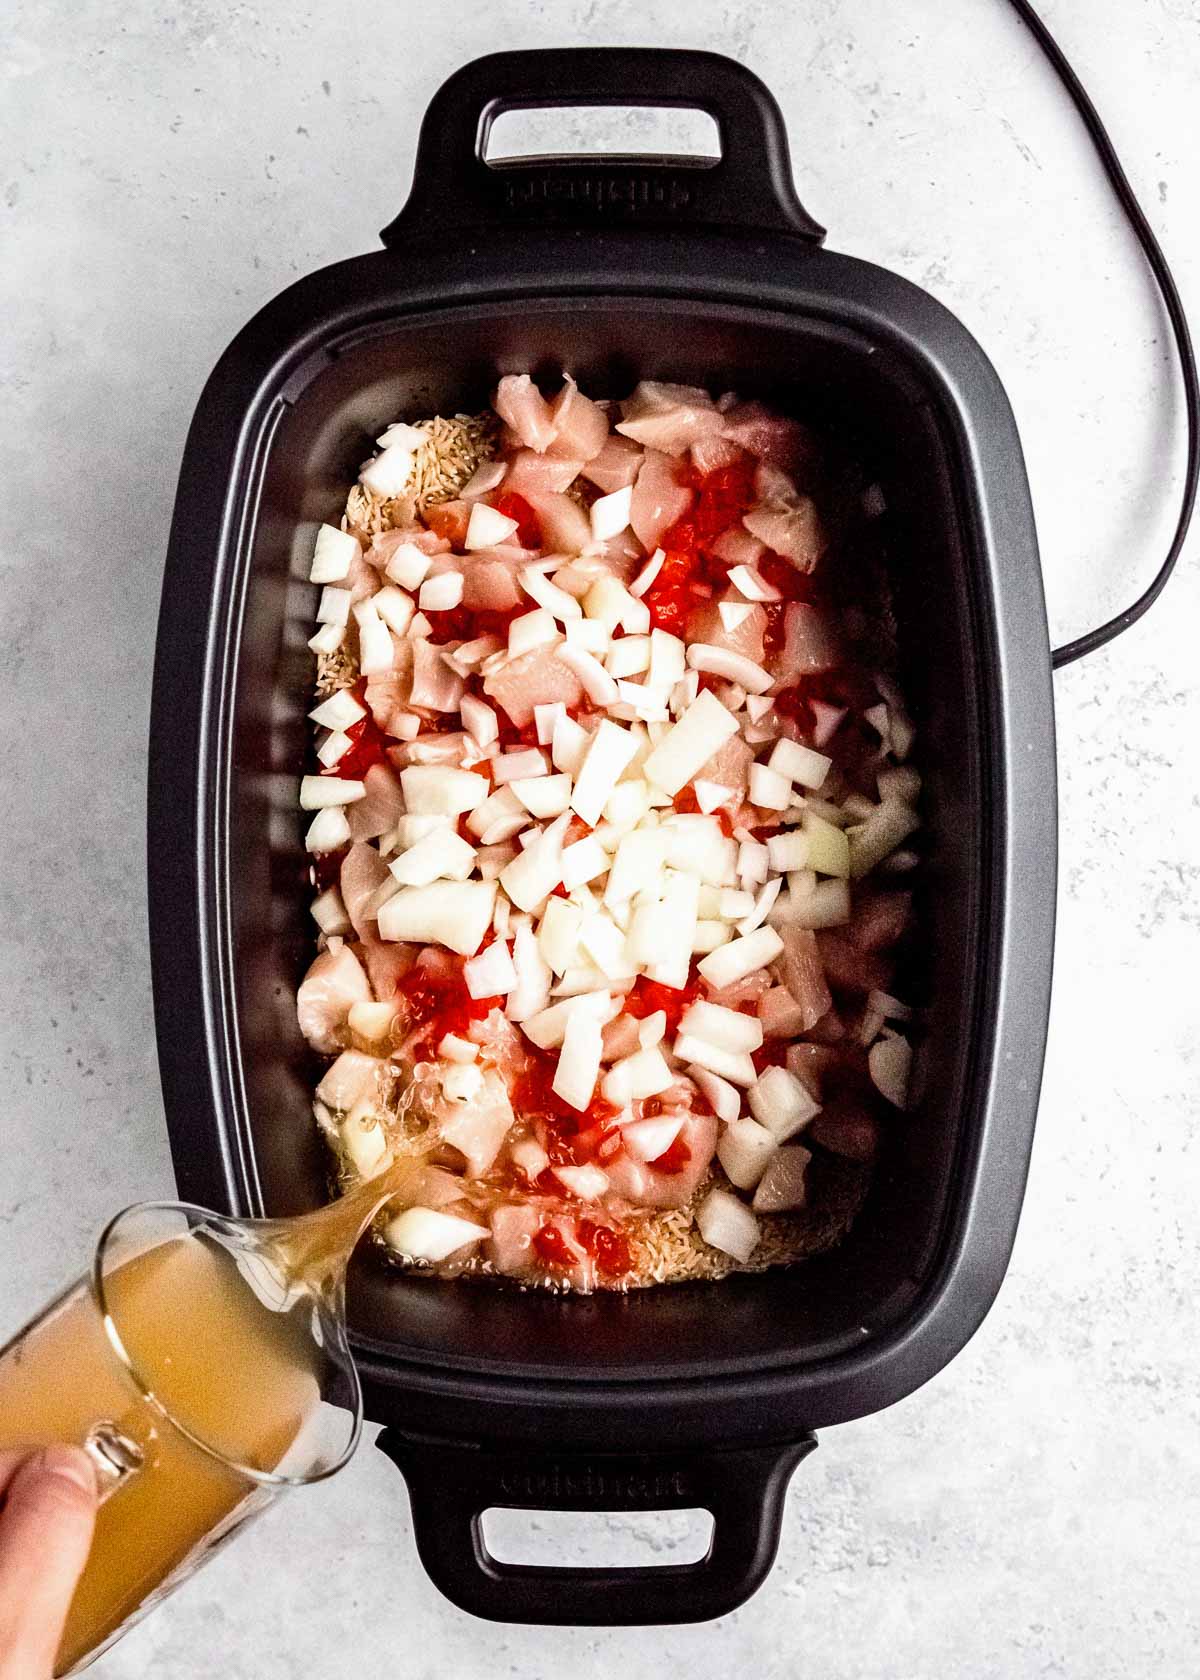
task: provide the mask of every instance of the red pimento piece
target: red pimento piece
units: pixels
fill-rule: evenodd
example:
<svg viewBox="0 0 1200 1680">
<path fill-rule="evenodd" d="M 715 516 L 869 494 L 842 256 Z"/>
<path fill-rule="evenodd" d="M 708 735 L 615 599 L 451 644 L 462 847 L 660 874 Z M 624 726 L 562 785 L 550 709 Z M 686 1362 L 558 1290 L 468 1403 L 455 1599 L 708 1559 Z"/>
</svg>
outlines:
<svg viewBox="0 0 1200 1680">
<path fill-rule="evenodd" d="M 767 1039 L 759 1049 L 751 1053 L 756 1074 L 760 1074 L 769 1066 L 786 1066 L 787 1041 L 783 1039 Z M 755 1013 L 753 1006 L 748 1009 L 740 1005 L 744 1013 Z"/>
<path fill-rule="evenodd" d="M 674 796 L 673 803 L 674 809 L 681 814 L 701 814 L 700 807 L 692 784 L 688 783 Z M 731 815 L 724 806 L 710 813 L 717 819 L 723 834 L 726 838 L 732 838 L 734 827 Z"/>
<path fill-rule="evenodd" d="M 548 1224 L 542 1226 L 532 1237 L 532 1247 L 544 1264 L 569 1268 L 578 1264 L 578 1258 L 569 1246 L 561 1230 L 556 1225 Z"/>
<path fill-rule="evenodd" d="M 503 1007 L 504 997 L 473 998 L 468 991 L 462 972 L 466 959 L 456 956 L 448 959 L 448 967 L 417 963 L 399 983 L 396 994 L 403 1002 L 408 1027 L 411 1032 L 423 1028 L 422 1040 L 435 1049 L 447 1032 L 462 1035 L 473 1021 L 484 1019 L 494 1007 Z"/>
<path fill-rule="evenodd" d="M 632 1257 L 628 1241 L 622 1233 L 610 1227 L 596 1225 L 592 1220 L 582 1219 L 577 1222 L 576 1234 L 580 1244 L 595 1261 L 598 1271 L 607 1276 L 614 1277 L 624 1275 L 633 1269 Z"/>
<path fill-rule="evenodd" d="M 625 1012 L 643 1019 L 661 1010 L 667 1015 L 667 1031 L 676 1032 L 682 1014 L 701 994 L 702 984 L 693 962 L 689 970 L 688 985 L 682 989 L 676 989 L 648 979 L 645 975 L 639 976 L 625 1000 Z"/>
<path fill-rule="evenodd" d="M 513 491 L 500 491 L 491 498 L 491 505 L 503 515 L 517 521 L 516 535 L 521 546 L 528 549 L 539 549 L 542 542 L 541 528 L 535 510 L 523 496 Z"/>
</svg>

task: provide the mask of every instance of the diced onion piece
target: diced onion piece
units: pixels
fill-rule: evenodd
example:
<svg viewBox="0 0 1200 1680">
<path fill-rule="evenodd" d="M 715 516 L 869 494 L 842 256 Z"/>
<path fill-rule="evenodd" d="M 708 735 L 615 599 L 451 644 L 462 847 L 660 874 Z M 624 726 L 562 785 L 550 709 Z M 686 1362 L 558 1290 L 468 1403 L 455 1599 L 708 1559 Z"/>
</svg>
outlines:
<svg viewBox="0 0 1200 1680">
<path fill-rule="evenodd" d="M 476 1061 L 479 1053 L 479 1046 L 453 1033 L 446 1033 L 440 1041 L 437 1048 L 439 1057 L 457 1064 L 466 1065 Z"/>
<path fill-rule="evenodd" d="M 636 598 L 642 598 L 656 579 L 665 561 L 665 551 L 661 548 L 657 548 L 652 556 L 643 566 L 629 586 L 629 592 Z"/>
<path fill-rule="evenodd" d="M 307 645 L 314 653 L 327 655 L 337 652 L 345 640 L 345 627 L 337 624 L 324 624 L 308 640 Z"/>
<path fill-rule="evenodd" d="M 376 496 L 387 501 L 398 496 L 406 489 L 412 476 L 415 461 L 414 450 L 404 442 L 397 442 L 388 445 L 362 468 L 359 475 L 361 482 Z"/>
<path fill-rule="evenodd" d="M 554 723 L 551 745 L 551 759 L 556 769 L 577 777 L 592 738 L 585 729 L 566 713 L 565 709 Z"/>
<path fill-rule="evenodd" d="M 712 1071 L 692 1064 L 688 1069 L 688 1073 L 704 1096 L 720 1121 L 730 1123 L 736 1120 L 741 1113 L 742 1099 L 736 1086 Z"/>
<path fill-rule="evenodd" d="M 768 1165 L 756 1189 L 752 1204 L 754 1211 L 768 1213 L 792 1211 L 804 1206 L 806 1201 L 806 1173 L 812 1158 L 810 1151 L 801 1145 L 791 1145 L 779 1149 Z"/>
<path fill-rule="evenodd" d="M 564 626 L 566 641 L 569 646 L 592 654 L 601 659 L 607 655 L 611 641 L 610 635 L 603 623 L 590 619 L 569 620 Z"/>
<path fill-rule="evenodd" d="M 384 1231 L 385 1241 L 392 1250 L 406 1259 L 438 1263 L 464 1248 L 473 1245 L 490 1236 L 490 1228 L 441 1211 L 422 1207 L 410 1207 L 387 1222 Z"/>
<path fill-rule="evenodd" d="M 751 694 L 747 696 L 745 707 L 752 724 L 759 724 L 773 708 L 774 700 L 769 696 Z"/>
<path fill-rule="evenodd" d="M 748 1118 L 734 1118 L 726 1128 L 717 1145 L 717 1158 L 730 1181 L 739 1189 L 752 1190 L 758 1183 L 779 1146 L 772 1134 L 756 1120 Z"/>
<path fill-rule="evenodd" d="M 606 670 L 616 679 L 627 678 L 648 671 L 650 662 L 650 637 L 646 635 L 625 635 L 612 642 L 605 662 Z"/>
<path fill-rule="evenodd" d="M 438 879 L 464 881 L 472 874 L 476 859 L 476 851 L 449 826 L 439 826 L 406 849 L 389 865 L 390 873 L 402 886 L 425 886 Z"/>
<path fill-rule="evenodd" d="M 355 1036 L 374 1044 L 381 1043 L 388 1038 L 397 1013 L 395 1002 L 374 1002 L 360 1000 L 351 1005 L 347 1019 L 348 1028 Z"/>
<path fill-rule="evenodd" d="M 651 660 L 647 684 L 661 694 L 670 694 L 677 683 L 684 677 L 686 668 L 686 646 L 682 639 L 656 628 L 651 631 Z"/>
<path fill-rule="evenodd" d="M 650 967 L 678 936 L 677 930 L 672 924 L 672 911 L 668 904 L 656 899 L 639 905 L 632 909 L 627 936 L 627 948 L 632 962 L 641 967 Z"/>
<path fill-rule="evenodd" d="M 377 616 L 372 615 L 360 621 L 359 627 L 360 669 L 364 676 L 378 675 L 390 671 L 394 663 L 394 650 L 391 633 L 387 625 Z"/>
<path fill-rule="evenodd" d="M 691 949 L 696 928 L 700 880 L 698 876 L 683 870 L 667 871 L 660 893 L 663 909 L 671 930 L 668 941 L 659 947 L 653 960 L 646 963 L 646 972 L 651 980 L 681 991 L 688 983 L 691 961 Z"/>
<path fill-rule="evenodd" d="M 411 596 L 392 585 L 386 585 L 369 599 L 378 617 L 400 637 L 406 634 L 412 621 L 415 609 Z"/>
<path fill-rule="evenodd" d="M 737 719 L 706 690 L 697 695 L 677 723 L 672 726 L 648 756 L 643 767 L 644 777 L 674 796 L 692 778 L 723 743 L 738 731 Z"/>
<path fill-rule="evenodd" d="M 566 707 L 561 701 L 545 704 L 535 705 L 533 709 L 537 742 L 540 746 L 548 748 L 552 746 L 555 725 L 558 719 L 566 715 Z"/>
<path fill-rule="evenodd" d="M 656 1161 L 670 1149 L 685 1122 L 682 1114 L 633 1121 L 621 1127 L 621 1136 L 626 1151 L 635 1160 L 646 1162 Z M 602 1084 L 602 1091 L 612 1077 L 611 1073 Z"/>
<path fill-rule="evenodd" d="M 756 1074 L 750 1053 L 725 1051 L 703 1040 L 680 1033 L 676 1038 L 671 1051 L 680 1060 L 696 1064 L 699 1068 L 708 1070 L 737 1085 L 748 1086 L 754 1083 Z"/>
<path fill-rule="evenodd" d="M 486 778 L 478 774 L 442 765 L 411 765 L 401 771 L 400 780 L 407 810 L 411 813 L 450 816 L 474 811 L 489 796 L 490 784 Z"/>
<path fill-rule="evenodd" d="M 723 629 L 730 633 L 734 632 L 749 619 L 754 610 L 753 603 L 724 600 L 718 604 L 718 612 Z"/>
<path fill-rule="evenodd" d="M 519 582 L 525 591 L 539 606 L 561 622 L 581 619 L 582 611 L 578 600 L 549 580 L 540 565 L 523 567 L 519 575 Z"/>
<path fill-rule="evenodd" d="M 319 602 L 316 617 L 318 623 L 344 626 L 348 623 L 352 598 L 351 591 L 334 585 L 324 586 Z"/>
<path fill-rule="evenodd" d="M 495 710 L 485 702 L 470 694 L 465 694 L 460 704 L 460 713 L 464 727 L 478 745 L 484 747 L 497 740 L 499 735 L 499 723 Z"/>
<path fill-rule="evenodd" d="M 505 1012 L 509 1020 L 520 1023 L 546 1009 L 549 1002 L 551 971 L 541 955 L 533 930 L 527 924 L 516 928 L 513 940 L 512 957 L 517 983 L 509 993 Z"/>
<path fill-rule="evenodd" d="M 556 1048 L 563 1043 L 567 1023 L 575 1012 L 583 1011 L 602 1027 L 620 1011 L 621 1005 L 608 991 L 595 989 L 589 992 L 574 994 L 526 1019 L 522 1024 L 523 1030 L 533 1043 L 544 1049 Z"/>
<path fill-rule="evenodd" d="M 748 1102 L 753 1115 L 771 1134 L 777 1142 L 782 1142 L 806 1125 L 820 1110 L 820 1105 L 797 1077 L 784 1067 L 768 1066 L 749 1089 Z"/>
<path fill-rule="evenodd" d="M 617 703 L 619 696 L 616 682 L 594 655 L 568 641 L 558 651 L 558 656 L 575 674 L 589 699 L 598 706 L 607 707 Z"/>
<path fill-rule="evenodd" d="M 701 1000 L 691 1004 L 681 1017 L 679 1029 L 682 1033 L 702 1038 L 721 1049 L 737 1052 L 747 1052 L 759 1049 L 763 1042 L 763 1029 L 759 1020 L 742 1012 Z"/>
<path fill-rule="evenodd" d="M 556 1165 L 553 1169 L 555 1175 L 570 1194 L 582 1201 L 595 1201 L 605 1193 L 609 1186 L 609 1177 L 602 1169 L 591 1163 L 587 1163 L 578 1166 Z"/>
<path fill-rule="evenodd" d="M 848 831 L 850 876 L 855 879 L 860 878 L 897 848 L 904 840 L 920 826 L 919 818 L 908 806 L 885 799 L 862 824 Z"/>
<path fill-rule="evenodd" d="M 387 940 L 421 943 L 437 943 L 466 956 L 474 955 L 491 925 L 496 893 L 496 882 L 437 881 L 425 886 L 403 888 L 379 909 L 378 924 L 380 937 Z"/>
<path fill-rule="evenodd" d="M 591 533 L 594 542 L 604 542 L 618 535 L 629 526 L 633 489 L 632 484 L 597 499 L 590 508 Z"/>
<path fill-rule="evenodd" d="M 572 785 L 571 777 L 562 774 L 516 779 L 511 784 L 513 791 L 521 802 L 532 815 L 540 819 L 546 819 L 557 816 L 569 808 Z"/>
<path fill-rule="evenodd" d="M 402 543 L 392 552 L 385 569 L 385 576 L 407 590 L 416 590 L 422 584 L 432 565 L 432 557 L 412 543 Z"/>
<path fill-rule="evenodd" d="M 384 449 L 394 446 L 399 446 L 414 452 L 430 442 L 429 434 L 410 424 L 396 421 L 389 424 L 381 435 L 375 440 L 378 447 Z"/>
<path fill-rule="evenodd" d="M 299 801 L 301 809 L 317 811 L 329 807 L 344 806 L 363 798 L 366 791 L 364 781 L 319 775 L 301 778 Z"/>
<path fill-rule="evenodd" d="M 601 1091 L 606 1100 L 622 1108 L 637 1100 L 653 1097 L 668 1089 L 674 1083 L 675 1077 L 658 1047 L 640 1050 L 636 1053 L 614 1063 L 601 1084 Z"/>
<path fill-rule="evenodd" d="M 828 757 L 785 737 L 781 737 L 776 743 L 767 762 L 769 768 L 801 786 L 816 790 L 822 785 L 832 763 Z"/>
<path fill-rule="evenodd" d="M 687 645 L 686 656 L 687 665 L 692 669 L 717 675 L 738 684 L 749 693 L 763 694 L 773 685 L 774 679 L 769 672 L 745 656 L 727 649 L 700 642 L 694 642 Z"/>
<path fill-rule="evenodd" d="M 594 580 L 583 600 L 583 610 L 588 619 L 601 623 L 610 638 L 625 618 L 630 598 L 621 580 L 609 572 L 604 572 Z"/>
<path fill-rule="evenodd" d="M 636 828 L 625 834 L 620 841 L 614 855 L 604 895 L 605 903 L 610 906 L 631 899 L 638 893 L 657 895 L 661 882 L 665 850 L 664 837 L 658 829 Z"/>
<path fill-rule="evenodd" d="M 592 827 L 599 822 L 605 804 L 621 776 L 629 765 L 638 749 L 639 741 L 635 734 L 608 719 L 603 719 L 591 739 L 578 771 L 571 797 L 571 806 L 578 816 Z"/>
<path fill-rule="evenodd" d="M 717 892 L 717 914 L 725 920 L 736 921 L 750 913 L 754 904 L 754 895 L 737 889 L 727 888 Z"/>
<path fill-rule="evenodd" d="M 465 500 L 471 500 L 487 494 L 498 487 L 506 475 L 508 464 L 502 460 L 483 460 L 477 467 L 471 477 L 461 488 L 458 493 L 459 497 Z"/>
<path fill-rule="evenodd" d="M 711 814 L 730 801 L 734 796 L 734 791 L 730 788 L 705 779 L 696 779 L 693 783 L 693 788 L 700 811 L 705 814 Z"/>
<path fill-rule="evenodd" d="M 353 561 L 361 552 L 358 540 L 350 533 L 323 523 L 318 527 L 308 580 L 315 584 L 335 583 L 347 577 Z"/>
<path fill-rule="evenodd" d="M 806 811 L 804 821 L 804 835 L 807 846 L 806 863 L 789 867 L 807 867 L 823 875 L 846 879 L 850 873 L 850 849 L 846 834 L 842 830 L 810 811 Z"/>
<path fill-rule="evenodd" d="M 540 956 L 555 975 L 560 977 L 577 962 L 577 952 L 583 914 L 578 906 L 560 897 L 553 896 L 548 900 L 538 928 L 537 945 Z"/>
<path fill-rule="evenodd" d="M 666 1012 L 661 1010 L 642 1018 L 638 1025 L 637 1032 L 639 1046 L 643 1049 L 649 1049 L 660 1044 L 665 1034 L 666 1026 Z"/>
<path fill-rule="evenodd" d="M 636 971 L 630 964 L 626 952 L 624 935 L 609 915 L 601 913 L 585 917 L 580 936 L 580 947 L 607 979 L 616 981 L 633 977 Z"/>
<path fill-rule="evenodd" d="M 824 878 L 810 886 L 810 890 L 801 893 L 796 890 L 796 874 L 788 878 L 792 889 L 778 899 L 770 914 L 771 923 L 779 925 L 787 924 L 806 929 L 818 929 L 844 925 L 850 921 L 851 901 L 848 881 L 835 878 Z"/>
<path fill-rule="evenodd" d="M 419 607 L 426 611 L 441 611 L 450 610 L 460 605 L 463 597 L 464 583 L 462 572 L 448 570 L 427 578 L 421 586 L 418 601 Z"/>
<path fill-rule="evenodd" d="M 891 995 L 876 989 L 868 993 L 867 1008 L 887 1019 L 906 1021 L 912 1018 L 912 1009 Z"/>
<path fill-rule="evenodd" d="M 340 760 L 352 744 L 350 736 L 340 731 L 330 731 L 317 750 L 316 757 L 324 767 L 330 768 Z"/>
<path fill-rule="evenodd" d="M 534 911 L 562 880 L 562 843 L 569 819 L 565 813 L 538 835 L 537 839 L 500 874 L 500 884 L 520 910 Z"/>
<path fill-rule="evenodd" d="M 758 571 L 747 565 L 742 564 L 732 567 L 728 574 L 730 583 L 750 602 L 777 602 L 782 599 L 781 592 L 767 581 Z"/>
<path fill-rule="evenodd" d="M 431 634 L 433 628 L 431 622 L 424 613 L 418 611 L 414 616 L 410 624 L 409 633 L 410 640 L 418 640 L 427 639 Z"/>
<path fill-rule="evenodd" d="M 595 879 L 609 869 L 609 857 L 600 844 L 590 835 L 564 848 L 562 856 L 562 883 L 570 890 Z"/>
<path fill-rule="evenodd" d="M 352 934 L 353 930 L 338 885 L 331 885 L 315 898 L 310 907 L 310 911 L 320 930 L 327 935 L 339 936 Z"/>
<path fill-rule="evenodd" d="M 771 868 L 781 873 L 808 867 L 809 843 L 806 833 L 791 828 L 769 836 L 765 843 Z"/>
<path fill-rule="evenodd" d="M 308 852 L 316 854 L 331 852 L 348 843 L 351 838 L 350 825 L 341 806 L 321 808 L 306 833 L 304 846 Z"/>
<path fill-rule="evenodd" d="M 732 941 L 701 960 L 697 967 L 701 975 L 716 991 L 732 985 L 754 972 L 766 967 L 782 953 L 785 944 L 773 928 L 766 927 Z"/>
<path fill-rule="evenodd" d="M 765 882 L 767 878 L 770 861 L 768 849 L 764 843 L 751 839 L 740 842 L 738 851 L 737 873 L 740 880 L 746 887 Z"/>
<path fill-rule="evenodd" d="M 538 647 L 552 644 L 558 640 L 560 632 L 555 620 L 548 611 L 540 607 L 511 621 L 508 631 L 507 647 L 509 656 L 514 659 Z"/>
<path fill-rule="evenodd" d="M 552 1084 L 553 1093 L 571 1107 L 582 1113 L 591 1103 L 599 1073 L 602 1053 L 602 1035 L 600 1025 L 592 1014 L 577 1009 L 568 1018 Z"/>
<path fill-rule="evenodd" d="M 537 1179 L 550 1163 L 548 1153 L 532 1138 L 524 1138 L 509 1147 L 509 1155 L 514 1165 L 525 1174 L 531 1182 Z"/>
<path fill-rule="evenodd" d="M 517 984 L 517 975 L 507 944 L 498 938 L 464 965 L 463 978 L 472 999 L 508 995 Z"/>
<path fill-rule="evenodd" d="M 751 803 L 763 809 L 785 810 L 791 798 L 791 784 L 788 778 L 761 763 L 753 763 L 749 770 L 749 799 Z"/>
<path fill-rule="evenodd" d="M 808 702 L 813 718 L 813 739 L 817 747 L 823 747 L 831 740 L 846 715 L 846 708 L 832 706 L 827 703 L 815 699 Z"/>
<path fill-rule="evenodd" d="M 921 791 L 921 778 L 918 772 L 910 766 L 899 765 L 882 768 L 877 775 L 877 783 L 880 799 L 896 801 L 915 807 Z"/>
<path fill-rule="evenodd" d="M 632 829 L 642 822 L 649 810 L 649 785 L 639 778 L 619 782 L 605 803 L 603 813 L 605 821 L 622 830 Z"/>
<path fill-rule="evenodd" d="M 718 919 L 701 918 L 696 921 L 692 942 L 692 953 L 696 956 L 706 955 L 728 942 L 732 935 L 731 925 Z"/>
<path fill-rule="evenodd" d="M 743 1263 L 749 1259 L 760 1239 L 760 1227 L 752 1211 L 735 1194 L 717 1187 L 710 1191 L 696 1209 L 696 1222 L 705 1243 Z"/>
<path fill-rule="evenodd" d="M 476 551 L 491 548 L 503 543 L 518 530 L 518 521 L 481 502 L 475 502 L 471 508 L 464 545 L 467 551 Z"/>
<path fill-rule="evenodd" d="M 907 1107 L 912 1055 L 910 1043 L 899 1034 L 879 1039 L 868 1051 L 868 1065 L 870 1076 L 880 1094 L 890 1103 L 902 1110 Z"/>
<path fill-rule="evenodd" d="M 737 923 L 737 930 L 740 935 L 745 936 L 757 930 L 767 919 L 782 889 L 782 878 L 776 877 L 764 885 L 755 896 L 752 908 L 744 918 Z"/>
</svg>

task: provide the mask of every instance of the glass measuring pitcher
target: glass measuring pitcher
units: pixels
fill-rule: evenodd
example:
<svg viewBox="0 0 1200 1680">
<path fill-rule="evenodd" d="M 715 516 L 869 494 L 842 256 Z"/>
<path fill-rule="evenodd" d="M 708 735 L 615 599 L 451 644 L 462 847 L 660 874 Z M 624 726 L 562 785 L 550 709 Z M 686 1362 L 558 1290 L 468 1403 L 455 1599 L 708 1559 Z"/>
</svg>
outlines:
<svg viewBox="0 0 1200 1680">
<path fill-rule="evenodd" d="M 92 1267 L 0 1350 L 0 1448 L 36 1448 L 58 1441 L 82 1445 L 93 1459 L 100 1502 L 92 1551 L 73 1600 L 57 1660 L 56 1675 L 75 1674 L 205 1561 L 210 1554 L 284 1490 L 330 1477 L 352 1456 L 362 1427 L 362 1394 L 344 1330 L 344 1277 L 350 1250 L 386 1193 L 365 1185 L 353 1198 L 297 1220 L 239 1221 L 181 1203 L 138 1204 L 115 1217 L 99 1239 Z"/>
</svg>

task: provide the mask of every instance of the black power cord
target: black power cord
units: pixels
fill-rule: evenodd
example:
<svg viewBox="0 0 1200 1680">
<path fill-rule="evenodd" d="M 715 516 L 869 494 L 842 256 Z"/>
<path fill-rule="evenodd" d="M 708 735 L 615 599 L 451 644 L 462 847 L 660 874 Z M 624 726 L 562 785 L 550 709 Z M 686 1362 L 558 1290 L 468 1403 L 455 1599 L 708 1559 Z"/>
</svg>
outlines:
<svg viewBox="0 0 1200 1680">
<path fill-rule="evenodd" d="M 1160 245 L 1127 178 L 1111 140 L 1092 101 L 1060 47 L 1028 0 L 1009 0 L 1051 64 L 1080 115 L 1115 194 L 1137 238 L 1161 294 L 1175 339 L 1184 390 L 1187 432 L 1187 453 L 1181 509 L 1168 553 L 1148 587 L 1130 606 L 1102 625 L 1052 651 L 1052 664 L 1057 670 L 1109 643 L 1139 620 L 1157 600 L 1171 576 L 1186 539 L 1195 504 L 1200 471 L 1200 385 L 1190 331 L 1176 284 Z"/>
</svg>

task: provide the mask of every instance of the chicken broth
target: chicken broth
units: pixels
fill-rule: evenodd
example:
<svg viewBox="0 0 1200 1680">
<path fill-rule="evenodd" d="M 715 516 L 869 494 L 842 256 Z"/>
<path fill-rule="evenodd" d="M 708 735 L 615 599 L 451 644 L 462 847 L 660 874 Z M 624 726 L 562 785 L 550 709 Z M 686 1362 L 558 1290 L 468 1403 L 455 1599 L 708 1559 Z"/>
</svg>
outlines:
<svg viewBox="0 0 1200 1680">
<path fill-rule="evenodd" d="M 499 1276 L 556 1288 L 626 1288 L 788 1262 L 837 1241 L 861 1204 L 882 1136 L 907 1101 L 909 1009 L 891 993 L 897 951 L 908 931 L 920 778 L 909 763 L 914 733 L 894 679 L 890 615 L 878 560 L 879 490 L 855 481 L 807 428 L 757 402 L 645 381 L 620 403 L 595 403 L 569 378 L 551 399 L 523 374 L 502 378 L 488 414 L 388 426 L 350 493 L 341 527 L 320 527 L 310 577 L 319 584 L 315 764 L 302 783 L 320 949 L 297 994 L 299 1027 L 328 1062 L 313 1104 L 346 1185 L 406 1159 L 418 1171 L 414 1201 L 379 1233 L 399 1262 L 445 1274 Z"/>
<path fill-rule="evenodd" d="M 116 1357 L 87 1281 L 74 1286 L 33 1328 L 0 1352 L 0 1447 L 29 1448 L 53 1442 L 95 1440 L 98 1421 L 127 1470 L 111 1489 L 104 1483 L 92 1549 L 68 1616 L 55 1672 L 66 1673 L 107 1641 L 131 1616 L 147 1608 L 198 1561 L 203 1551 L 256 1513 L 267 1496 L 261 1486 L 231 1464 L 271 1473 L 284 1462 L 318 1403 L 317 1351 L 304 1324 L 261 1305 L 239 1276 L 230 1255 L 188 1237 L 170 1240 L 118 1266 L 105 1280 L 109 1314 L 139 1370 L 152 1374 L 159 1407 L 148 1400 Z M 191 1435 L 217 1449 L 208 1452 Z"/>
</svg>

